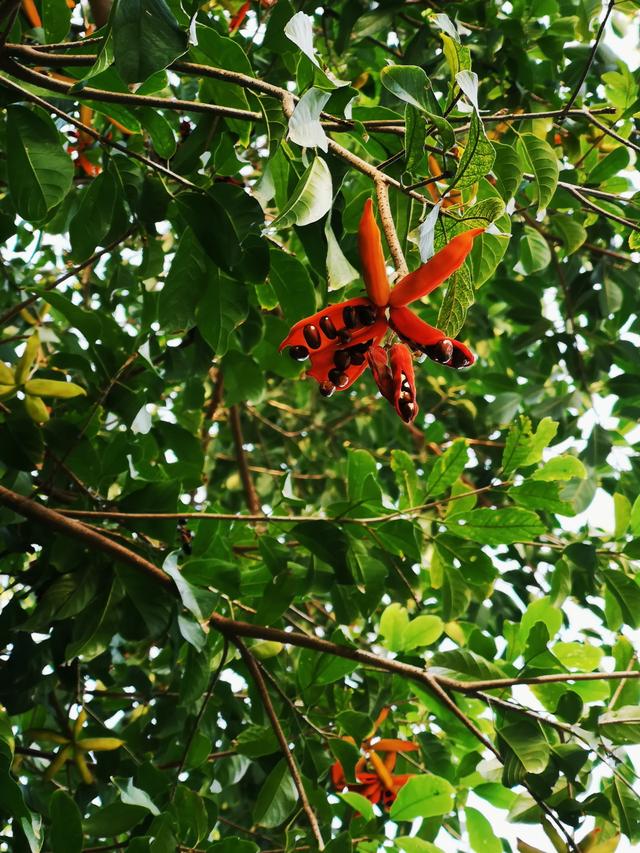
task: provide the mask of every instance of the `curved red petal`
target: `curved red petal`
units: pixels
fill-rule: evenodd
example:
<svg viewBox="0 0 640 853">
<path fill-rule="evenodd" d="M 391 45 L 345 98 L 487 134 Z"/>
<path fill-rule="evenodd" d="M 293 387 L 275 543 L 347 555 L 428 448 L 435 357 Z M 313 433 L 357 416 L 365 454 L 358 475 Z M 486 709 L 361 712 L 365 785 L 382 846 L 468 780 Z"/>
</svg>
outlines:
<svg viewBox="0 0 640 853">
<path fill-rule="evenodd" d="M 358 240 L 363 277 L 369 297 L 375 306 L 383 307 L 388 304 L 390 291 L 380 231 L 375 220 L 371 198 L 367 199 L 359 225 Z"/>
<path fill-rule="evenodd" d="M 393 403 L 393 383 L 390 368 L 389 370 L 387 350 L 380 346 L 376 345 L 371 347 L 367 353 L 367 360 L 377 386 L 382 395 L 388 400 Z"/>
<path fill-rule="evenodd" d="M 388 327 L 384 313 L 365 298 L 356 298 L 329 307 L 296 323 L 278 349 L 292 347 L 291 353 L 294 358 L 298 356 L 303 360 L 310 359 L 311 366 L 306 373 L 323 385 L 323 393 L 330 394 L 335 390 L 340 391 L 347 390 L 367 368 L 366 353 L 370 346 L 379 343 Z"/>
<path fill-rule="evenodd" d="M 484 229 L 472 229 L 456 236 L 427 262 L 414 271 L 403 278 L 392 290 L 389 297 L 389 305 L 396 307 L 404 306 L 430 293 L 453 274 L 464 262 L 472 248 L 475 237 L 482 233 Z"/>
<path fill-rule="evenodd" d="M 390 348 L 389 357 L 393 382 L 393 404 L 400 418 L 406 423 L 411 423 L 415 418 L 418 412 L 418 406 L 416 401 L 415 380 L 412 357 L 410 351 L 404 343 L 396 343 Z"/>
<path fill-rule="evenodd" d="M 449 338 L 440 330 L 426 323 L 416 316 L 409 308 L 391 308 L 390 313 L 389 325 L 405 342 L 411 349 L 423 352 L 432 360 L 440 364 L 457 369 L 470 366 L 474 363 L 475 357 L 466 345 L 455 339 Z"/>
</svg>

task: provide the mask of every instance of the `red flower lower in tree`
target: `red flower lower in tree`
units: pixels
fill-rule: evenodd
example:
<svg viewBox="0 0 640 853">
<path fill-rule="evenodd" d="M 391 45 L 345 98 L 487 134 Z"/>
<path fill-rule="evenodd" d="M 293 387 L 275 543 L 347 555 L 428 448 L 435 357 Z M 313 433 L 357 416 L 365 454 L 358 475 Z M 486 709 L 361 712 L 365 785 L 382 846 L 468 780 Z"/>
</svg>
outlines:
<svg viewBox="0 0 640 853">
<path fill-rule="evenodd" d="M 465 345 L 424 322 L 405 306 L 428 294 L 453 274 L 464 262 L 482 228 L 470 230 L 455 236 L 449 244 L 416 270 L 404 277 L 390 290 L 380 232 L 374 218 L 371 199 L 366 201 L 359 227 L 359 249 L 363 275 L 368 297 L 356 298 L 330 306 L 294 325 L 280 347 L 280 351 L 288 346 L 291 357 L 298 361 L 311 360 L 307 373 L 318 381 L 324 397 L 349 388 L 370 365 L 381 392 L 393 405 L 401 418 L 409 424 L 418 412 L 410 351 L 423 353 L 437 363 L 456 369 L 472 365 L 475 357 Z M 405 345 L 394 344 L 389 350 L 388 363 L 380 344 L 388 331 L 395 333 Z"/>
<path fill-rule="evenodd" d="M 417 744 L 396 739 L 380 739 L 372 744 L 365 740 L 362 746 L 366 754 L 356 762 L 355 771 L 356 783 L 347 783 L 341 763 L 336 761 L 331 768 L 331 777 L 334 788 L 340 792 L 346 789 L 359 793 L 374 804 L 380 803 L 387 808 L 394 802 L 400 789 L 414 774 L 393 774 L 398 752 L 415 751 L 419 748 Z"/>
</svg>

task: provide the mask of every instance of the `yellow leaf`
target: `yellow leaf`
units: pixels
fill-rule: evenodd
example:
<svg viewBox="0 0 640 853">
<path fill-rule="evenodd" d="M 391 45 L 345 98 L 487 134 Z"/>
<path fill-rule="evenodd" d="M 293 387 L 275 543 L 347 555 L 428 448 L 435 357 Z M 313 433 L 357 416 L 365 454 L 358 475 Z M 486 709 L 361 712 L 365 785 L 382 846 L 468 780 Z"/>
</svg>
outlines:
<svg viewBox="0 0 640 853">
<path fill-rule="evenodd" d="M 67 746 L 58 753 L 45 772 L 44 777 L 47 780 L 53 779 L 65 763 L 71 757 L 72 750 L 70 746 Z"/>
<path fill-rule="evenodd" d="M 92 773 L 89 769 L 85 759 L 81 752 L 77 752 L 75 755 L 75 762 L 78 769 L 83 780 L 87 784 L 92 784 L 94 780 Z"/>
<path fill-rule="evenodd" d="M 16 367 L 15 378 L 17 384 L 21 385 L 27 380 L 36 359 L 40 345 L 38 333 L 34 332 L 29 338 L 24 352 Z"/>
<path fill-rule="evenodd" d="M 257 657 L 262 660 L 270 658 L 279 654 L 283 648 L 283 644 L 276 641 L 268 641 L 264 640 L 257 642 L 251 646 L 251 652 Z"/>
<path fill-rule="evenodd" d="M 94 738 L 87 738 L 76 741 L 76 746 L 86 751 L 108 751 L 120 748 L 124 743 L 124 741 L 117 738 L 107 737 L 98 737 Z"/>
<path fill-rule="evenodd" d="M 0 361 L 0 386 L 7 385 L 11 386 L 15 385 L 15 380 L 14 371 L 8 366 L 4 362 Z"/>
<path fill-rule="evenodd" d="M 5 399 L 11 396 L 16 393 L 17 387 L 16 385 L 8 385 L 0 384 L 0 399 Z"/>
<path fill-rule="evenodd" d="M 27 414 L 34 422 L 39 424 L 46 423 L 49 419 L 49 412 L 41 397 L 30 395 L 26 395 L 24 399 L 24 403 Z"/>
<path fill-rule="evenodd" d="M 87 719 L 87 711 L 82 707 L 74 724 L 74 736 L 76 739 L 81 732 L 83 726 Z"/>
<path fill-rule="evenodd" d="M 71 398 L 86 394 L 85 390 L 78 385 L 70 382 L 44 379 L 33 379 L 26 382 L 24 387 L 27 394 L 46 397 Z"/>
</svg>

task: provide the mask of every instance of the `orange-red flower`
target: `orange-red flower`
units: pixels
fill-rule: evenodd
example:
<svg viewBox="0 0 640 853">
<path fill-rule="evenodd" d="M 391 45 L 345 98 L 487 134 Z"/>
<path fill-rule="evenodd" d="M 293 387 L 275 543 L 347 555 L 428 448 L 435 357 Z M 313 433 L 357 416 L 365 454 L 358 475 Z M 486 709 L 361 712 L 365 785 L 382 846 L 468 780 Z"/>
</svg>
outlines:
<svg viewBox="0 0 640 853">
<path fill-rule="evenodd" d="M 437 363 L 457 369 L 472 365 L 475 357 L 464 344 L 446 336 L 444 332 L 422 321 L 406 306 L 428 294 L 450 277 L 464 262 L 482 228 L 469 230 L 453 238 L 450 243 L 415 271 L 405 276 L 391 289 L 388 281 L 380 232 L 375 221 L 371 200 L 367 200 L 360 223 L 358 237 L 363 277 L 368 296 L 349 300 L 330 306 L 296 323 L 280 346 L 281 351 L 287 346 L 292 358 L 298 361 L 310 360 L 309 375 L 319 382 L 321 395 L 330 396 L 335 392 L 348 389 L 369 364 L 381 392 L 392 404 L 405 423 L 412 421 L 417 412 L 412 361 L 409 350 L 422 353 Z M 395 333 L 403 343 L 390 346 L 387 354 L 380 344 L 389 330 Z"/>
<path fill-rule="evenodd" d="M 347 783 L 341 763 L 337 761 L 331 767 L 331 778 L 334 788 L 341 793 L 345 789 L 359 793 L 374 804 L 382 803 L 383 806 L 388 808 L 396 798 L 400 788 L 415 774 L 393 774 L 398 753 L 418 750 L 418 744 L 396 739 L 380 739 L 372 744 L 368 740 L 361 745 L 366 754 L 357 761 L 355 768 L 356 783 Z"/>
</svg>

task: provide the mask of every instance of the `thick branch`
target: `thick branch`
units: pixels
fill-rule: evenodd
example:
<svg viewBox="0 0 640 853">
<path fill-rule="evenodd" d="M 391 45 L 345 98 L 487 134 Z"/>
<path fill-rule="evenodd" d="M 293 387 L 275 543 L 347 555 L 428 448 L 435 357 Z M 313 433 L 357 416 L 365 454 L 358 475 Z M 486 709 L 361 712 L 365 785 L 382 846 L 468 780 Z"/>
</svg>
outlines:
<svg viewBox="0 0 640 853">
<path fill-rule="evenodd" d="M 274 708 L 258 663 L 248 650 L 242 641 L 230 634 L 230 638 L 236 646 L 256 685 L 264 707 L 282 751 L 294 783 L 299 795 L 302 806 L 320 850 L 324 850 L 325 846 L 316 815 L 312 808 L 307 795 L 298 765 L 289 747 L 288 742 Z"/>
<path fill-rule="evenodd" d="M 402 278 L 408 274 L 408 268 L 397 233 L 390 207 L 389 200 L 388 186 L 385 181 L 377 178 L 375 182 L 380 218 L 396 269 L 398 279 Z"/>
<path fill-rule="evenodd" d="M 5 506 L 24 517 L 70 537 L 81 541 L 86 545 L 109 555 L 119 562 L 125 563 L 142 572 L 173 592 L 175 588 L 170 577 L 152 563 L 129 549 L 111 540 L 79 522 L 65 517 L 54 511 L 0 485 L 0 504 Z"/>
</svg>

